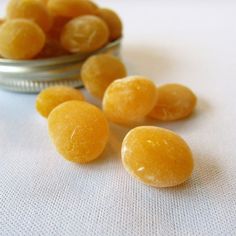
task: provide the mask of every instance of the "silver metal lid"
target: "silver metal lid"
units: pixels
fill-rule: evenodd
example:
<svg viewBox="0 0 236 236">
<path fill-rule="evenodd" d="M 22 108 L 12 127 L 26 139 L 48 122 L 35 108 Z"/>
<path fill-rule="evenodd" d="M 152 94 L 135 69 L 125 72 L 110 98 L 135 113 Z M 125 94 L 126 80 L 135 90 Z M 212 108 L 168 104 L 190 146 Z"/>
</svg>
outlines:
<svg viewBox="0 0 236 236">
<path fill-rule="evenodd" d="M 82 83 L 80 79 L 80 70 L 82 65 L 86 58 L 90 56 L 95 54 L 106 53 L 119 57 L 120 55 L 121 39 L 115 41 L 110 43 L 103 48 L 97 51 L 90 54 L 76 54 L 46 59 L 26 60 L 12 60 L 4 59 L 0 58 L 0 88 L 16 92 L 35 93 L 39 92 L 43 89 L 50 86 L 61 85 L 65 85 L 73 87 L 83 87 Z"/>
</svg>

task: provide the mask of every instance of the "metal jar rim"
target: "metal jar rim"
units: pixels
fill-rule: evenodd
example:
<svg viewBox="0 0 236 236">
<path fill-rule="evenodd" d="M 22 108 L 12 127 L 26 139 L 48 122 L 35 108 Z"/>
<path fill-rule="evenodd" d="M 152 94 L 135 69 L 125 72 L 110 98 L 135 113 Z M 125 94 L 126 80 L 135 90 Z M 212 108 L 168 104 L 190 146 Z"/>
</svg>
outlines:
<svg viewBox="0 0 236 236">
<path fill-rule="evenodd" d="M 104 47 L 92 53 L 84 54 L 80 53 L 57 57 L 44 59 L 26 60 L 14 60 L 4 59 L 0 58 L 0 87 L 5 89 L 18 92 L 35 93 L 40 91 L 45 88 L 49 86 L 60 85 L 66 85 L 74 87 L 81 87 L 82 83 L 79 79 L 80 69 L 83 63 L 89 56 L 97 54 L 106 53 L 112 54 L 119 57 L 120 52 L 120 48 L 122 39 L 119 39 L 108 44 Z"/>
</svg>

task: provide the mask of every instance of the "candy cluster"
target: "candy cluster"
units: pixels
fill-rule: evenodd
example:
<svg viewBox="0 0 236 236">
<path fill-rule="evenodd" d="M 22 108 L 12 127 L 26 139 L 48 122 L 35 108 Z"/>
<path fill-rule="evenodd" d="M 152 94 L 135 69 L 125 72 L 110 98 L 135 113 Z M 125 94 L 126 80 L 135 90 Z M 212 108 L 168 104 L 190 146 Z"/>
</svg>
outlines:
<svg viewBox="0 0 236 236">
<path fill-rule="evenodd" d="M 55 57 L 73 53 L 91 53 L 103 47 L 110 42 L 122 37 L 122 24 L 120 18 L 112 9 L 101 8 L 91 1 L 85 0 L 10 0 L 7 6 L 6 19 L 0 20 L 0 55 L 4 58 L 22 60 Z"/>
</svg>

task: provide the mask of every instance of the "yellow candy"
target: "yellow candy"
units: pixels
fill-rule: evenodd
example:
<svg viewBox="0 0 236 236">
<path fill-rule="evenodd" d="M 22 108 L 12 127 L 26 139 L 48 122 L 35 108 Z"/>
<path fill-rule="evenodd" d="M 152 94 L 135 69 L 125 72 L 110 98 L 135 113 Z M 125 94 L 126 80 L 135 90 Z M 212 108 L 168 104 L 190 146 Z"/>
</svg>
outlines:
<svg viewBox="0 0 236 236">
<path fill-rule="evenodd" d="M 30 59 L 36 56 L 42 49 L 45 43 L 45 34 L 37 24 L 30 20 L 22 19 L 17 19 L 13 20 L 8 20 L 0 26 L 0 53 L 4 58 L 15 59 Z"/>
<path fill-rule="evenodd" d="M 81 78 L 87 90 L 94 96 L 100 98 L 102 98 L 105 91 L 109 84 L 115 80 L 126 76 L 126 69 L 123 63 L 117 58 L 113 56 L 109 55 L 97 55 L 90 57 L 83 65 L 81 71 Z"/>
<path fill-rule="evenodd" d="M 63 86 L 56 86 L 54 87 L 50 87 L 44 90 L 37 96 L 36 101 L 36 108 L 39 113 L 43 116 L 47 118 L 51 111 L 56 107 L 62 103 L 72 100 L 84 100 L 84 97 L 82 93 L 78 90 L 69 87 Z"/>
<path fill-rule="evenodd" d="M 127 172 L 140 181 L 148 185 L 156 187 L 170 187 L 178 185 L 184 182 L 190 177 L 193 170 L 193 162 L 191 150 L 182 138 L 173 132 L 162 128 L 143 126 L 145 127 L 138 127 L 130 131 L 125 138 L 122 145 L 122 161 Z"/>
<path fill-rule="evenodd" d="M 7 15 L 8 19 L 24 18 L 27 19 L 32 20 L 40 26 L 44 31 L 48 31 L 51 27 L 52 25 L 52 21 L 51 17 L 48 12 L 45 5 L 46 4 L 41 1 L 37 0 L 11 0 L 8 5 L 7 10 Z"/>
<path fill-rule="evenodd" d="M 48 118 L 48 122 L 49 134 L 59 153 L 67 159 L 67 160 L 78 163 L 87 163 L 92 161 L 99 157 L 102 153 L 106 145 L 108 140 L 109 132 L 108 123 L 104 115 L 101 110 L 94 106 L 85 102 L 77 101 L 68 101 L 56 107 L 50 114 Z"/>
<path fill-rule="evenodd" d="M 84 15 L 92 15 L 96 13 L 97 9 L 96 5 L 87 0 L 49 0 L 48 3 L 48 8 L 50 12 L 54 15 L 68 17 L 68 18 L 72 18 Z"/>
<path fill-rule="evenodd" d="M 123 28 L 121 20 L 117 14 L 112 10 L 111 9 L 101 8 L 98 12 L 98 16 L 100 16 L 107 24 L 110 31 L 110 41 L 116 40 L 122 36 L 122 30 Z"/>
<path fill-rule="evenodd" d="M 89 16 L 84 16 L 78 17 L 70 21 L 65 25 L 61 34 L 61 43 L 64 48 L 72 53 L 82 52 L 80 53 L 88 53 L 96 50 L 100 48 L 105 45 L 108 41 L 109 37 L 109 31 L 107 26 L 104 21 L 98 17 L 94 16 L 87 15 Z"/>
<path fill-rule="evenodd" d="M 196 105 L 197 101 L 197 99 L 195 95 L 191 90 L 184 86 L 179 84 L 167 84 L 157 88 L 159 98 L 155 106 L 149 115 L 152 118 L 164 121 L 171 121 L 176 120 L 187 117 L 188 116 L 192 113 Z"/>
<path fill-rule="evenodd" d="M 145 116 L 151 111 L 156 103 L 157 99 L 157 92 L 155 84 L 151 81 L 144 77 L 138 76 L 131 76 L 126 78 L 117 80 L 110 84 L 106 91 L 104 95 L 103 102 L 103 109 L 108 119 L 115 123 L 121 124 L 128 125 L 142 121 Z"/>
</svg>

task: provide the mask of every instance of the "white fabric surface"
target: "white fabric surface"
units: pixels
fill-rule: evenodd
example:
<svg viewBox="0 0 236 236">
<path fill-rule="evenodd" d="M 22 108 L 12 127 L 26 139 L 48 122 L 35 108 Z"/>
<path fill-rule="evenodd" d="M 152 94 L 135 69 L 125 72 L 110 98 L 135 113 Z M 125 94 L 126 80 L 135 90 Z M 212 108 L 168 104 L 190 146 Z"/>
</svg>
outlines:
<svg viewBox="0 0 236 236">
<path fill-rule="evenodd" d="M 103 156 L 92 164 L 81 166 L 64 161 L 55 150 L 47 136 L 47 122 L 36 113 L 34 107 L 35 95 L 26 95 L 0 91 L 0 235 L 6 236 L 23 235 L 83 235 L 96 236 L 117 235 L 125 236 L 138 235 L 142 236 L 203 235 L 236 235 L 236 134 L 235 130 L 236 108 L 235 104 L 236 74 L 236 26 L 235 1 L 131 1 L 98 1 L 103 5 L 112 7 L 118 11 L 123 18 L 125 25 L 125 35 L 123 51 L 123 57 L 128 66 L 130 74 L 141 74 L 149 76 L 159 84 L 170 82 L 178 82 L 188 85 L 195 91 L 199 98 L 197 110 L 191 118 L 182 121 L 167 123 L 152 123 L 156 125 L 172 129 L 184 137 L 191 147 L 195 157 L 195 169 L 192 179 L 182 186 L 170 189 L 157 189 L 143 185 L 128 175 L 123 168 L 118 154 L 120 142 L 127 130 L 112 125 L 111 141 Z M 6 1 L 1 0 L 1 12 Z"/>
</svg>

